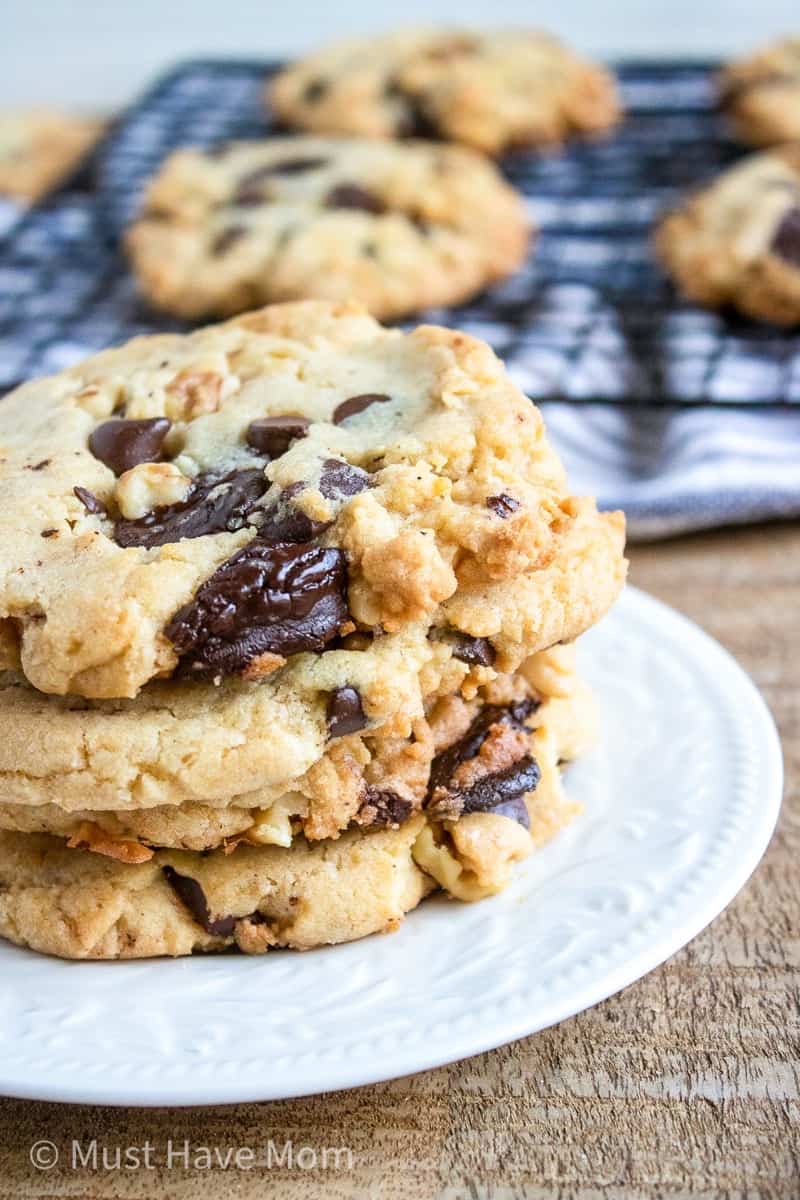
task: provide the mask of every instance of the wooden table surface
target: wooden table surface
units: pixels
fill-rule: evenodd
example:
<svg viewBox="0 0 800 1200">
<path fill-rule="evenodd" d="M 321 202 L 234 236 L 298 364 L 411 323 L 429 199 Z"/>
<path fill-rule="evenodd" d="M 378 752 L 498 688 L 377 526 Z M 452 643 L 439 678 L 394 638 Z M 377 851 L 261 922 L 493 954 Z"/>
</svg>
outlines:
<svg viewBox="0 0 800 1200">
<path fill-rule="evenodd" d="M 253 1197 L 274 1193 L 286 1198 L 400 1197 L 576 1197 L 687 1196 L 698 1197 L 800 1197 L 800 704 L 800 527 L 786 525 L 692 537 L 632 550 L 632 580 L 684 611 L 729 648 L 758 683 L 780 726 L 788 773 L 781 825 L 764 860 L 742 893 L 710 927 L 669 962 L 612 999 L 546 1032 L 456 1065 L 383 1085 L 298 1101 L 191 1110 L 115 1110 L 0 1100 L 0 1197 Z M 74 1171 L 64 1164 L 72 1138 L 110 1148 L 153 1144 L 159 1157 L 170 1137 L 174 1146 L 262 1147 L 291 1140 L 294 1148 L 350 1147 L 353 1168 L 308 1169 L 309 1156 L 289 1167 L 235 1170 Z M 62 1150 L 62 1166 L 36 1173 L 29 1161 L 31 1144 L 45 1137 Z"/>
</svg>

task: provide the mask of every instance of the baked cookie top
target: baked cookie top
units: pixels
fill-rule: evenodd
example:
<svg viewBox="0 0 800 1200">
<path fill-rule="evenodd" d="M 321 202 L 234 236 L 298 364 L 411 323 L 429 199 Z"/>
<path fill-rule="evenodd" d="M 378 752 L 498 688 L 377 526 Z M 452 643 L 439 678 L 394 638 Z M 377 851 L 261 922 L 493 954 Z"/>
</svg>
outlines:
<svg viewBox="0 0 800 1200">
<path fill-rule="evenodd" d="M 73 116 L 50 110 L 0 111 L 0 193 L 25 201 L 35 201 L 61 180 L 88 150 L 98 137 L 104 125 L 100 120 Z"/>
<path fill-rule="evenodd" d="M 483 32 L 452 29 L 416 29 L 357 39 L 327 47 L 284 70 L 267 84 L 268 102 L 287 123 L 315 132 L 356 134 L 377 138 L 435 136 L 465 143 L 493 156 L 515 146 L 558 144 L 574 133 L 601 133 L 615 124 L 621 112 L 613 78 L 605 70 L 579 58 L 553 38 L 541 32 L 514 30 Z"/>
<path fill-rule="evenodd" d="M 711 308 L 730 304 L 749 316 L 786 326 L 800 322 L 800 149 L 788 147 L 748 157 L 720 175 L 711 185 L 687 199 L 683 206 L 665 217 L 657 230 L 656 245 L 663 262 L 688 297 Z"/>
<path fill-rule="evenodd" d="M 377 317 L 397 316 L 429 305 L 457 303 L 513 271 L 526 255 L 529 227 L 522 200 L 483 157 L 462 148 L 418 142 L 396 145 L 371 141 L 318 138 L 277 138 L 261 141 L 226 143 L 210 151 L 183 149 L 169 157 L 148 189 L 144 210 L 126 237 L 130 259 L 144 293 L 158 306 L 186 317 L 235 313 L 265 302 L 309 298 L 362 301 Z"/>
<path fill-rule="evenodd" d="M 754 146 L 768 146 L 800 139 L 800 37 L 789 37 L 762 49 L 748 57 L 730 64 L 720 73 L 718 81 L 721 106 L 731 119 L 738 137 Z"/>
<path fill-rule="evenodd" d="M 506 604 L 486 591 L 529 575 L 543 580 L 573 531 L 596 533 L 616 589 L 622 577 L 622 519 L 601 523 L 569 494 L 560 462 L 546 440 L 540 413 L 511 382 L 488 345 L 455 330 L 423 325 L 411 333 L 384 329 L 358 306 L 310 302 L 276 306 L 191 334 L 140 338 L 47 379 L 33 381 L 6 397 L 0 412 L 0 658 L 43 692 L 129 698 L 154 677 L 265 679 L 299 653 L 318 654 L 354 631 L 393 633 L 417 621 L 430 630 L 445 624 L 472 636 L 501 637 Z M 579 634 L 572 617 L 597 597 L 606 606 L 605 586 L 582 580 L 581 595 L 566 604 L 571 582 L 546 588 L 549 616 L 517 614 L 550 638 L 530 651 Z M 462 591 L 461 609 L 445 612 Z"/>
</svg>

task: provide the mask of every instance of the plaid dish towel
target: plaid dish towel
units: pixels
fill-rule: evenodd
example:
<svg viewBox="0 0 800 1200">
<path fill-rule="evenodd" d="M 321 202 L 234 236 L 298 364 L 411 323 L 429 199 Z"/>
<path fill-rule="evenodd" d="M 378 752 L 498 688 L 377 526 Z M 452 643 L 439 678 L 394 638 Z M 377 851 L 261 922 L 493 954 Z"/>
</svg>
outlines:
<svg viewBox="0 0 800 1200">
<path fill-rule="evenodd" d="M 596 494 L 600 508 L 623 508 L 627 514 L 629 537 L 633 540 L 653 539 L 723 525 L 800 516 L 800 413 L 790 409 L 763 411 L 711 408 L 668 409 L 548 402 L 541 405 L 551 439 L 564 461 L 577 492 Z"/>
</svg>

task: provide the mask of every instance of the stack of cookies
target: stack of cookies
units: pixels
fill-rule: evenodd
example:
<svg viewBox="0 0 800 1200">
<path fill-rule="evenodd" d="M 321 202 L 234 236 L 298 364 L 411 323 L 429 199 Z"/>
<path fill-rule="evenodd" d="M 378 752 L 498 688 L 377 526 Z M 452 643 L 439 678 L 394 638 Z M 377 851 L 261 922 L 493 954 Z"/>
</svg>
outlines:
<svg viewBox="0 0 800 1200">
<path fill-rule="evenodd" d="M 614 601 L 624 578 L 623 520 L 571 495 L 536 408 L 514 387 L 488 346 L 456 331 L 425 325 L 409 333 L 384 329 L 357 304 L 281 304 L 193 334 L 143 338 L 17 390 L 0 407 L 0 614 L 0 934 L 45 952 L 79 959 L 179 955 L 236 946 L 247 952 L 339 942 L 390 928 L 437 887 L 460 899 L 477 900 L 506 886 L 515 863 L 568 822 L 575 809 L 562 791 L 559 767 L 591 744 L 596 726 L 592 703 L 575 672 L 573 643 Z"/>
</svg>

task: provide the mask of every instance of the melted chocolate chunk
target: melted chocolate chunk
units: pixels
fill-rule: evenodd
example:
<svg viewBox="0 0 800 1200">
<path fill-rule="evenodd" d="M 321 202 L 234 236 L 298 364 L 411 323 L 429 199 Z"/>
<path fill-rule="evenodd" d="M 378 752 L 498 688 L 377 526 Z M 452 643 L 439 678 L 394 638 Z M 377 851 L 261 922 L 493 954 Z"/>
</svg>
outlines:
<svg viewBox="0 0 800 1200">
<path fill-rule="evenodd" d="M 362 412 L 376 403 L 384 403 L 390 401 L 391 397 L 385 394 L 370 393 L 372 394 L 362 394 L 349 398 L 338 405 L 334 411 L 332 420 L 335 425 L 339 425 L 349 418 Z"/>
<path fill-rule="evenodd" d="M 286 452 L 292 442 L 305 437 L 311 423 L 309 419 L 296 414 L 287 414 L 254 420 L 247 428 L 246 439 L 249 446 L 272 459 L 279 457 Z"/>
<path fill-rule="evenodd" d="M 200 588 L 192 601 L 177 612 L 164 631 L 183 660 L 183 669 L 199 674 L 236 674 L 244 670 L 253 660 L 266 653 L 285 657 L 303 651 L 320 652 L 349 619 L 346 601 L 347 577 L 346 559 L 342 550 L 306 544 L 269 543 L 259 536 L 225 562 Z"/>
<path fill-rule="evenodd" d="M 429 798 L 438 787 L 447 787 L 458 767 L 478 754 L 493 725 L 500 723 L 508 724 L 517 729 L 526 729 L 525 721 L 540 706 L 540 700 L 528 698 L 508 706 L 484 705 L 480 710 L 461 739 L 439 753 L 434 759 L 431 766 L 429 788 Z"/>
<path fill-rule="evenodd" d="M 413 803 L 392 791 L 377 789 L 371 786 L 367 786 L 359 815 L 359 823 L 368 827 L 395 827 L 401 825 L 413 812 Z"/>
<path fill-rule="evenodd" d="M 456 793 L 461 803 L 461 811 L 463 815 L 476 812 L 495 812 L 499 807 L 520 801 L 525 794 L 535 789 L 539 782 L 541 775 L 538 765 L 529 754 L 504 769 L 482 777 L 469 787 Z"/>
<path fill-rule="evenodd" d="M 493 814 L 503 816 L 515 821 L 523 826 L 526 830 L 530 831 L 530 817 L 524 795 L 519 796 L 502 802 L 494 806 L 491 810 Z"/>
<path fill-rule="evenodd" d="M 771 245 L 772 251 L 785 261 L 794 266 L 800 266 L 800 207 L 792 207 L 784 216 L 779 225 Z"/>
<path fill-rule="evenodd" d="M 327 724 L 330 737 L 339 737 L 354 733 L 366 727 L 368 720 L 362 707 L 360 694 L 356 688 L 351 686 L 343 686 L 330 693 L 327 706 Z"/>
<path fill-rule="evenodd" d="M 256 468 L 233 471 L 224 476 L 204 475 L 197 478 L 191 491 L 185 500 L 171 505 L 158 507 L 140 519 L 122 519 L 115 524 L 114 539 L 122 547 L 141 546 L 150 548 L 219 532 L 235 532 L 251 522 L 249 518 L 268 486 L 262 471 Z"/>
<path fill-rule="evenodd" d="M 325 166 L 329 160 L 323 157 L 302 156 L 267 164 L 252 171 L 240 178 L 239 183 L 240 187 L 247 188 L 257 185 L 273 176 L 301 174 Z"/>
<path fill-rule="evenodd" d="M 181 901 L 191 913 L 195 921 L 211 936 L 227 937 L 233 934 L 237 918 L 232 916 L 217 918 L 212 918 L 206 896 L 201 885 L 192 877 L 181 875 L 172 866 L 165 866 L 162 873 Z"/>
<path fill-rule="evenodd" d="M 105 504 L 89 490 L 75 485 L 73 492 L 77 499 L 79 499 L 88 513 L 92 515 L 104 515 L 108 512 Z"/>
<path fill-rule="evenodd" d="M 358 185 L 345 183 L 336 186 L 329 191 L 325 198 L 325 207 L 336 209 L 353 209 L 365 211 L 377 215 L 383 214 L 386 210 L 386 206 L 380 198 L 368 190 Z"/>
<path fill-rule="evenodd" d="M 211 247 L 211 253 L 215 256 L 220 256 L 224 254 L 237 242 L 245 235 L 247 231 L 244 226 L 234 225 L 223 230 L 213 241 Z"/>
<path fill-rule="evenodd" d="M 89 447 L 92 453 L 118 476 L 141 463 L 159 461 L 162 457 L 162 444 L 171 426 L 171 422 L 166 417 L 140 420 L 113 419 L 103 423 L 94 430 L 89 439 Z"/>
<path fill-rule="evenodd" d="M 464 633 L 452 632 L 447 635 L 447 640 L 453 647 L 453 653 L 454 657 L 471 665 L 492 666 L 496 657 L 496 650 L 488 638 L 478 637 L 473 637 Z"/>
<path fill-rule="evenodd" d="M 275 542 L 297 543 L 308 542 L 329 527 L 332 522 L 315 521 L 292 503 L 293 497 L 304 491 L 307 485 L 301 480 L 284 489 L 277 499 L 265 513 L 260 523 L 259 532 L 263 539 Z"/>
<path fill-rule="evenodd" d="M 326 499 L 337 499 L 355 495 L 365 490 L 369 485 L 369 475 L 364 471 L 344 461 L 335 459 L 327 459 L 323 461 L 319 482 L 319 490 Z"/>
<path fill-rule="evenodd" d="M 42 531 L 40 536 L 47 539 L 56 536 L 58 532 L 57 528 L 49 528 Z"/>
<path fill-rule="evenodd" d="M 486 504 L 499 518 L 506 519 L 520 508 L 520 502 L 514 498 L 504 493 L 498 494 L 500 495 L 487 497 Z"/>
<path fill-rule="evenodd" d="M 236 207 L 256 207 L 267 203 L 269 197 L 264 191 L 255 187 L 240 187 L 233 195 L 231 199 L 231 204 Z"/>
<path fill-rule="evenodd" d="M 425 106 L 421 99 L 404 91 L 396 82 L 392 81 L 387 86 L 385 93 L 388 99 L 402 99 L 403 106 L 395 125 L 395 133 L 399 138 L 416 138 L 432 141 L 439 140 L 441 135 L 438 125 Z"/>
<path fill-rule="evenodd" d="M 303 93 L 304 102 L 311 104 L 317 103 L 328 91 L 330 86 L 327 80 L 321 78 L 317 78 L 311 80 L 306 86 Z"/>
</svg>

